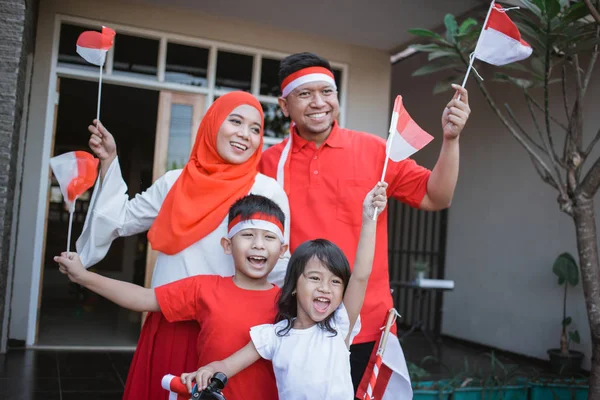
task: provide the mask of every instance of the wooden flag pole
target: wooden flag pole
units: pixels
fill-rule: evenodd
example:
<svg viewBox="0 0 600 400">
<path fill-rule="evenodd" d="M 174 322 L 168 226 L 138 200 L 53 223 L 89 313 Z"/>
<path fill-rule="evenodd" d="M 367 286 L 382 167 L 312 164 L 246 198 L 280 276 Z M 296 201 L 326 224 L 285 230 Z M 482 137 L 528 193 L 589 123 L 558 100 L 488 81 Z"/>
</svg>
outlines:
<svg viewBox="0 0 600 400">
<path fill-rule="evenodd" d="M 395 128 L 398 122 L 398 115 L 393 111 L 389 129 L 388 134 L 389 139 L 386 144 L 386 160 L 385 160 L 381 178 L 381 182 L 385 182 L 385 176 L 387 169 L 389 158 L 389 154 L 391 150 L 393 141 L 395 134 Z M 373 216 L 373 221 L 375 221 L 377 217 L 378 212 L 378 208 L 375 208 Z"/>
</svg>

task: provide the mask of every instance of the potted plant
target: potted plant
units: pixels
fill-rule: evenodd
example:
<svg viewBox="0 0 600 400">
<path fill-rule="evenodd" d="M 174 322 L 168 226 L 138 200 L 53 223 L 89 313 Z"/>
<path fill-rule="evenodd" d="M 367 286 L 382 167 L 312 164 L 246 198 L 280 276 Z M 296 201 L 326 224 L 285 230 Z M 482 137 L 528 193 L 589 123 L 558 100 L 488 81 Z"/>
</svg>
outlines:
<svg viewBox="0 0 600 400">
<path fill-rule="evenodd" d="M 428 371 L 421 367 L 411 362 L 407 362 L 408 370 L 413 390 L 413 400 L 448 400 L 452 392 L 452 388 L 448 380 L 433 381 Z M 432 357 L 428 356 L 420 363 L 422 364 Z"/>
<path fill-rule="evenodd" d="M 426 278 L 426 275 L 429 270 L 429 263 L 426 261 L 421 260 L 417 260 L 413 262 L 413 268 L 415 276 L 415 280 L 418 282 L 421 280 Z"/>
<path fill-rule="evenodd" d="M 568 327 L 572 324 L 572 319 L 566 315 L 567 291 L 569 285 L 574 287 L 578 284 L 579 278 L 579 271 L 577 263 L 571 254 L 566 252 L 559 255 L 555 261 L 552 270 L 558 277 L 558 285 L 564 285 L 563 300 L 562 328 L 560 342 L 560 348 L 556 349 L 548 349 L 548 353 L 553 370 L 558 373 L 563 374 L 573 374 L 579 371 L 584 354 L 578 351 L 569 349 L 571 341 L 580 344 L 580 337 L 577 330 L 572 330 L 568 331 Z"/>
</svg>

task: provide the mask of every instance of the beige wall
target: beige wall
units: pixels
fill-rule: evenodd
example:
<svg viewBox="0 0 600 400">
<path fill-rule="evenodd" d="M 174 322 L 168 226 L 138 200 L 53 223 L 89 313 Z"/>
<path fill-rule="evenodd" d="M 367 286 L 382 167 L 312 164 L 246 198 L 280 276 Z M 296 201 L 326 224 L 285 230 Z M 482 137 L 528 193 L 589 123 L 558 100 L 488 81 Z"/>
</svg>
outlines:
<svg viewBox="0 0 600 400">
<path fill-rule="evenodd" d="M 562 309 L 562 292 L 551 269 L 555 257 L 566 250 L 576 255 L 575 231 L 572 219 L 558 210 L 555 190 L 541 181 L 524 150 L 502 126 L 485 101 L 471 76 L 467 86 L 470 91 L 471 117 L 461 139 L 461 161 L 459 181 L 449 216 L 446 267 L 446 278 L 455 280 L 456 288 L 444 297 L 443 333 L 498 348 L 543 359 L 547 358 L 546 349 L 559 346 Z M 392 94 L 403 94 L 407 108 L 415 120 L 435 136 L 436 140 L 415 158 L 433 168 L 441 143 L 440 113 L 451 96 L 450 92 L 433 96 L 434 77 L 411 78 L 410 74 L 427 60 L 420 54 L 392 66 Z M 572 347 L 586 353 L 585 368 L 590 366 L 590 336 L 582 289 L 580 284 L 576 289 L 569 289 L 568 310 L 581 334 L 582 344 Z M 494 69 L 484 67 L 480 70 L 500 105 L 508 100 L 527 129 L 532 127 L 527 109 L 520 101 L 523 97 L 520 91 L 508 86 L 490 82 Z M 590 115 L 600 101 L 600 80 L 594 80 L 587 99 L 587 144 L 600 125 L 600 117 Z M 559 103 L 552 114 L 563 119 L 564 113 Z M 553 93 L 552 99 L 556 101 L 558 93 Z"/>
<path fill-rule="evenodd" d="M 162 9 L 114 1 L 44 0 L 40 5 L 35 54 L 29 121 L 26 143 L 23 179 L 23 198 L 19 216 L 14 293 L 11 305 L 10 339 L 26 340 L 31 345 L 34 339 L 33 329 L 35 325 L 42 249 L 48 166 L 51 143 L 51 129 L 53 121 L 53 107 L 48 96 L 54 76 L 51 69 L 52 46 L 55 39 L 54 26 L 57 13 L 97 20 L 108 25 L 112 23 L 162 31 L 285 53 L 312 51 L 332 61 L 346 64 L 348 68 L 348 82 L 346 97 L 346 127 L 385 134 L 388 125 L 389 93 L 391 68 L 389 64 L 389 55 L 382 52 L 344 44 L 317 37 L 302 35 L 250 24 L 240 20 L 228 20 L 176 9 Z"/>
</svg>

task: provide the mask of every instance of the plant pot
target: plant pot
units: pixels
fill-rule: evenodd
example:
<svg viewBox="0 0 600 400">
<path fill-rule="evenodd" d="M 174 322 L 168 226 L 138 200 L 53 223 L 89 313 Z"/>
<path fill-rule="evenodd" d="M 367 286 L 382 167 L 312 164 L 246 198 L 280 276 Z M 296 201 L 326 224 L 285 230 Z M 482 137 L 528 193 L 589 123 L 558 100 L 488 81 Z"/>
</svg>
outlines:
<svg viewBox="0 0 600 400">
<path fill-rule="evenodd" d="M 511 386 L 487 387 L 480 387 L 478 386 L 459 388 L 454 389 L 453 400 L 479 400 L 483 399 L 488 400 L 528 400 L 528 389 L 526 385 L 509 385 Z"/>
<path fill-rule="evenodd" d="M 548 399 L 557 400 L 588 400 L 588 381 L 584 379 L 571 380 L 563 379 L 544 379 L 542 380 L 533 380 L 529 382 L 530 390 L 530 400 L 544 400 Z"/>
<path fill-rule="evenodd" d="M 443 380 L 439 381 L 434 381 L 412 382 L 413 392 L 413 400 L 448 400 L 452 392 L 452 388 L 449 386 L 448 381 Z"/>
<path fill-rule="evenodd" d="M 574 375 L 580 371 L 582 361 L 584 357 L 584 354 L 580 352 L 572 350 L 569 350 L 569 356 L 562 355 L 560 349 L 549 349 L 547 352 L 549 356 L 551 366 L 554 372 L 558 374 L 565 375 Z"/>
</svg>

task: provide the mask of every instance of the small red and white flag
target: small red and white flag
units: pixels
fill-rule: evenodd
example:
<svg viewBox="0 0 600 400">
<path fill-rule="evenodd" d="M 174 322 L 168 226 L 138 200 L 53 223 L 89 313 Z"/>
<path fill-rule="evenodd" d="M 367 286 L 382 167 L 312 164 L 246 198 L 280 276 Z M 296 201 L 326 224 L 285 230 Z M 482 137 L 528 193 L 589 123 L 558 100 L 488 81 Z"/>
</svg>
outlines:
<svg viewBox="0 0 600 400">
<path fill-rule="evenodd" d="M 102 32 L 92 31 L 86 31 L 80 34 L 76 43 L 77 53 L 89 63 L 99 66 L 103 66 L 106 58 L 106 54 L 113 44 L 116 33 L 113 29 L 102 26 Z"/>
<path fill-rule="evenodd" d="M 169 400 L 189 400 L 191 396 L 187 389 L 186 385 L 182 383 L 180 377 L 168 374 L 162 378 L 161 385 L 163 389 L 169 391 Z"/>
<path fill-rule="evenodd" d="M 410 116 L 403 105 L 402 96 L 398 95 L 395 100 L 391 121 L 389 134 L 387 142 L 388 156 L 392 161 L 397 162 L 401 161 L 409 157 L 416 152 L 420 150 L 433 140 L 433 137 L 417 125 L 415 121 Z"/>
<path fill-rule="evenodd" d="M 508 16 L 505 9 L 500 5 L 492 2 L 486 22 L 478 40 L 474 53 L 474 57 L 490 64 L 499 66 L 522 60 L 528 58 L 532 53 L 532 48 L 527 42 L 523 40 L 517 27 Z"/>
<path fill-rule="evenodd" d="M 50 159 L 50 166 L 59 184 L 64 200 L 70 208 L 77 198 L 87 191 L 91 187 L 93 186 L 97 178 L 98 166 L 99 160 L 89 153 L 84 151 L 74 151 L 59 155 Z"/>
<path fill-rule="evenodd" d="M 396 334 L 391 331 L 396 319 L 397 313 L 395 309 L 391 309 L 388 314 L 386 326 L 379 340 L 375 345 L 370 359 L 357 391 L 356 397 L 366 400 L 411 400 L 413 396 L 410 378 L 404 355 Z"/>
</svg>

